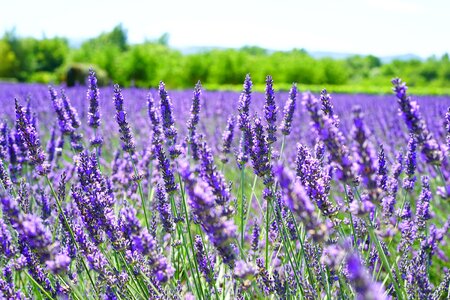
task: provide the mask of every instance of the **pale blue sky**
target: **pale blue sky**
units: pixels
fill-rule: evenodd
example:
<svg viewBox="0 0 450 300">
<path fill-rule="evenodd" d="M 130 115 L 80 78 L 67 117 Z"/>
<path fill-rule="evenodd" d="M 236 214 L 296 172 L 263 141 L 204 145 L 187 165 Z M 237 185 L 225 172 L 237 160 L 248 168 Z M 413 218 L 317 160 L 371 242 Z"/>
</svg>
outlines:
<svg viewBox="0 0 450 300">
<path fill-rule="evenodd" d="M 287 50 L 293 48 L 304 48 L 311 51 L 326 51 L 350 53 L 371 54 L 382 56 L 412 53 L 426 57 L 434 54 L 439 55 L 450 51 L 450 1 L 442 0 L 340 0 L 333 1 L 273 0 L 230 0 L 226 1 L 206 0 L 183 1 L 177 0 L 145 1 L 129 0 L 123 1 L 89 0 L 0 0 L 0 33 L 15 27 L 18 35 L 40 37 L 44 34 L 49 37 L 62 36 L 77 40 L 96 36 L 101 32 L 110 30 L 120 22 L 127 29 L 130 42 L 140 42 L 146 39 L 155 39 L 167 31 L 170 35 L 170 45 L 177 47 L 202 46 L 238 47 L 246 45 L 255 45 L 278 50 Z"/>
</svg>

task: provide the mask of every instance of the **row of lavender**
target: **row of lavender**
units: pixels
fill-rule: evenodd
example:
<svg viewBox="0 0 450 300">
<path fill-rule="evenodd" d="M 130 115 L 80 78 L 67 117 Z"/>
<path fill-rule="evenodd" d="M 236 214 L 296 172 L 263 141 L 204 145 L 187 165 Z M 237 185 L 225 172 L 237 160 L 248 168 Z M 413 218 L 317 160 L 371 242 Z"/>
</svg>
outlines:
<svg viewBox="0 0 450 300">
<path fill-rule="evenodd" d="M 407 88 L 399 79 L 393 80 L 394 96 L 337 95 L 332 99 L 325 90 L 317 97 L 308 92 L 301 94 L 294 84 L 289 93 L 275 93 L 271 76 L 266 79 L 266 94 L 253 93 L 251 79 L 247 75 L 242 93 L 203 91 L 199 83 L 192 92 L 168 92 L 162 82 L 156 90 L 97 88 L 95 74 L 92 70 L 86 87 L 59 90 L 39 85 L 0 84 L 3 122 L 0 127 L 0 164 L 2 215 L 0 230 L 1 267 L 0 292 L 6 298 L 140 299 L 219 298 L 262 298 L 273 295 L 279 298 L 355 298 L 368 299 L 405 298 L 438 299 L 448 296 L 450 274 L 447 268 L 450 198 L 450 98 L 422 97 L 413 101 L 406 93 Z"/>
</svg>

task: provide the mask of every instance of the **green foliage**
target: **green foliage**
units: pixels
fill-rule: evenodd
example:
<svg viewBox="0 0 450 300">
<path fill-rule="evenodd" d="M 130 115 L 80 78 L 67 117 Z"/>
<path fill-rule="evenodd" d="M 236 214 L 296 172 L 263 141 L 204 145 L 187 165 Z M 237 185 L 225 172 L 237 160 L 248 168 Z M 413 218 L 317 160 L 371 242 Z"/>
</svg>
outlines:
<svg viewBox="0 0 450 300">
<path fill-rule="evenodd" d="M 15 54 L 12 50 L 10 45 L 7 41 L 3 40 L 0 40 L 0 78 L 12 76 L 15 70 L 17 62 L 17 59 Z"/>
<path fill-rule="evenodd" d="M 185 88 L 192 87 L 198 79 L 208 86 L 222 88 L 226 86 L 240 85 L 246 73 L 250 73 L 256 85 L 263 84 L 267 74 L 272 75 L 280 86 L 289 85 L 293 82 L 311 86 L 345 86 L 343 90 L 373 91 L 395 76 L 400 76 L 409 82 L 411 86 L 426 86 L 434 91 L 441 91 L 450 85 L 450 63 L 449 56 L 445 54 L 442 58 L 432 57 L 424 61 L 416 60 L 395 60 L 389 63 L 382 63 L 380 59 L 372 55 L 364 56 L 355 55 L 344 59 L 314 58 L 302 49 L 272 52 L 258 46 L 246 46 L 239 49 L 216 49 L 185 55 L 169 47 L 169 34 L 165 33 L 159 38 L 139 44 L 128 44 L 127 33 L 121 24 L 111 30 L 86 41 L 78 48 L 70 48 L 66 39 L 61 38 L 39 39 L 17 37 L 14 31 L 6 32 L 0 43 L 0 78 L 10 78 L 22 81 L 35 81 L 42 82 L 59 80 L 84 83 L 77 76 L 85 73 L 76 71 L 81 64 L 83 70 L 92 65 L 105 74 L 104 82 L 114 81 L 124 86 L 155 87 L 161 79 L 168 82 L 171 88 Z M 67 75 L 73 71 L 74 76 Z"/>
</svg>

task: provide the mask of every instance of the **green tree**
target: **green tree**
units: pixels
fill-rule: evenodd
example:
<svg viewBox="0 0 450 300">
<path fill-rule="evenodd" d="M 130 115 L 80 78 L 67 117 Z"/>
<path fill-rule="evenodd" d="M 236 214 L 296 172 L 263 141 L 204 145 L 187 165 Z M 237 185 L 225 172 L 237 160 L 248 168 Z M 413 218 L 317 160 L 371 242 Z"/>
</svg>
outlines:
<svg viewBox="0 0 450 300">
<path fill-rule="evenodd" d="M 14 77 L 14 73 L 16 68 L 16 66 L 18 63 L 15 54 L 12 50 L 9 44 L 6 40 L 0 40 L 0 78 Z"/>
</svg>

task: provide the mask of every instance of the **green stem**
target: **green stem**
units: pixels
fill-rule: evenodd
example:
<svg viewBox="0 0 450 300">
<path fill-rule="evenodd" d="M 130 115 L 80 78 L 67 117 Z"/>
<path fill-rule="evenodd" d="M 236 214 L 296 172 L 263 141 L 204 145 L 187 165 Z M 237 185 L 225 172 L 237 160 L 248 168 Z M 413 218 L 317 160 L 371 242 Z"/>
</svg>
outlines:
<svg viewBox="0 0 450 300">
<path fill-rule="evenodd" d="M 266 213 L 266 224 L 265 243 L 266 241 L 265 248 L 265 264 L 266 270 L 268 270 L 269 254 L 269 235 L 270 217 L 270 212 L 271 198 L 270 196 L 267 200 Z"/>
<path fill-rule="evenodd" d="M 192 252 L 194 257 L 193 258 L 195 269 L 199 282 L 200 286 L 200 290 L 203 297 L 203 289 L 201 283 L 199 270 L 197 261 L 195 258 L 194 244 L 190 228 L 190 224 L 188 212 L 186 202 L 184 189 L 181 178 L 180 174 L 178 172 L 178 176 L 182 198 L 182 203 L 185 216 L 186 230 L 187 228 L 188 236 L 190 241 L 191 247 Z"/>
<path fill-rule="evenodd" d="M 185 252 L 187 259 L 189 267 L 192 273 L 195 289 L 198 295 L 202 297 L 203 297 L 203 291 L 201 287 L 200 277 L 198 277 L 198 283 L 197 281 L 197 277 L 194 275 L 195 273 L 194 269 L 193 271 L 192 261 L 189 254 L 189 251 L 186 245 L 186 239 L 183 233 L 180 223 L 177 222 L 176 225 L 178 236 L 181 236 L 182 242 L 182 246 Z M 176 218 L 180 218 L 179 217 L 173 195 L 170 195 L 169 197 L 172 209 L 173 212 Z M 187 277 L 186 279 L 189 286 L 189 278 Z M 184 256 L 182 260 L 185 260 Z M 195 261 L 195 257 L 193 260 Z M 197 267 L 197 271 L 198 273 L 198 269 Z"/>
<path fill-rule="evenodd" d="M 44 293 L 47 298 L 52 299 L 56 299 L 48 293 L 28 272 L 24 272 L 27 276 L 33 283 L 35 285 Z"/>
<path fill-rule="evenodd" d="M 352 214 L 350 211 L 350 205 L 348 201 L 349 197 L 348 196 L 347 187 L 346 189 L 346 185 L 344 182 L 344 189 L 346 197 L 346 203 L 350 220 L 352 233 L 354 246 L 356 247 L 357 245 L 357 240 L 354 225 Z"/>
<path fill-rule="evenodd" d="M 369 218 L 367 218 L 369 235 L 374 242 L 376 246 L 381 259 L 383 265 L 386 270 L 391 281 L 394 286 L 398 299 L 404 299 L 403 291 L 400 288 L 393 274 L 391 264 L 390 264 L 388 259 L 378 238 L 374 230 L 373 224 Z"/>
<path fill-rule="evenodd" d="M 134 172 L 135 178 L 136 176 L 138 186 L 138 190 L 141 200 L 142 207 L 143 209 L 146 226 L 148 230 L 150 230 L 149 221 L 148 221 L 146 205 L 145 197 L 144 197 L 142 188 L 141 181 L 139 178 L 139 175 L 134 161 L 133 158 L 131 158 Z"/>
<path fill-rule="evenodd" d="M 242 168 L 241 173 L 241 195 L 240 216 L 241 220 L 240 224 L 241 238 L 241 248 L 244 249 L 244 233 L 245 229 L 244 218 L 244 194 L 244 185 L 245 177 L 244 168 Z"/>
</svg>

